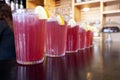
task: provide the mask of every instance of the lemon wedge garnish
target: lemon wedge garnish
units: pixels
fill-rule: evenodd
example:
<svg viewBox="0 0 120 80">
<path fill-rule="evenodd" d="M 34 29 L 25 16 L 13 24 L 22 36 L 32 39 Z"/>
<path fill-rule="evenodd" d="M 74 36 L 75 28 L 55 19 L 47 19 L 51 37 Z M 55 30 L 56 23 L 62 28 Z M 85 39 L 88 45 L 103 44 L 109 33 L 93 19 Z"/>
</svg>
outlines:
<svg viewBox="0 0 120 80">
<path fill-rule="evenodd" d="M 61 15 L 57 15 L 57 20 L 60 25 L 65 25 L 65 23 L 64 19 Z"/>
<path fill-rule="evenodd" d="M 35 9 L 35 13 L 37 13 L 40 20 L 41 19 L 48 19 L 49 18 L 49 14 L 47 10 L 43 7 L 41 6 L 37 6 Z"/>
<path fill-rule="evenodd" d="M 85 30 L 88 31 L 89 30 L 89 26 L 87 25 L 85 25 Z"/>
<path fill-rule="evenodd" d="M 88 25 L 86 23 L 82 23 L 81 25 L 85 30 L 86 31 L 90 30 L 89 29 Z"/>
</svg>

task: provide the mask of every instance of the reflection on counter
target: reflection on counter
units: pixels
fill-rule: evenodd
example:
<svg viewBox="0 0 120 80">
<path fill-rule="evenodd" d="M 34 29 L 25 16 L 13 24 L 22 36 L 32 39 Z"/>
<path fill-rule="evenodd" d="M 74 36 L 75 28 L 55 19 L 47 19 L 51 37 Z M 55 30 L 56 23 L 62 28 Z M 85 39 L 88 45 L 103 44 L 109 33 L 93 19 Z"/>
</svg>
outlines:
<svg viewBox="0 0 120 80">
<path fill-rule="evenodd" d="M 38 64 L 36 65 L 31 65 L 27 66 L 21 65 L 17 65 L 17 80 L 44 80 L 44 69 L 42 64 Z"/>
<path fill-rule="evenodd" d="M 45 75 L 46 79 L 44 80 L 67 80 L 67 76 L 65 76 L 67 73 L 67 65 L 65 59 L 65 57 L 61 57 L 55 58 L 57 57 L 51 58 L 52 57 L 47 57 L 45 63 L 44 67 L 45 65 L 45 72 L 46 74 Z"/>
<path fill-rule="evenodd" d="M 90 76 L 87 72 L 86 74 L 86 69 L 89 65 L 90 66 L 92 60 L 93 54 L 93 48 L 91 47 L 92 48 L 88 48 L 84 50 L 79 50 L 79 52 L 73 53 L 66 53 L 66 55 L 62 57 L 53 57 L 55 58 L 50 57 L 46 57 L 44 63 L 42 64 L 43 63 L 32 65 L 28 65 L 28 66 L 17 64 L 17 80 L 24 80 L 22 79 L 27 80 L 75 80 L 79 79 L 80 80 L 84 80 Z"/>
<path fill-rule="evenodd" d="M 58 57 L 53 58 L 49 57 L 46 57 L 43 64 L 32 65 L 26 66 L 18 65 L 15 61 L 15 60 L 4 61 L 0 61 L 0 80 L 119 80 L 120 78 L 119 74 L 120 72 L 120 51 L 119 47 L 120 43 L 120 42 L 113 42 L 111 45 L 110 51 L 108 48 L 110 47 L 105 44 L 102 45 L 102 49 L 101 46 L 101 45 L 96 43 L 93 47 L 82 50 L 78 50 L 80 51 L 76 53 L 70 53 L 65 55 L 65 56 L 57 58 Z"/>
</svg>

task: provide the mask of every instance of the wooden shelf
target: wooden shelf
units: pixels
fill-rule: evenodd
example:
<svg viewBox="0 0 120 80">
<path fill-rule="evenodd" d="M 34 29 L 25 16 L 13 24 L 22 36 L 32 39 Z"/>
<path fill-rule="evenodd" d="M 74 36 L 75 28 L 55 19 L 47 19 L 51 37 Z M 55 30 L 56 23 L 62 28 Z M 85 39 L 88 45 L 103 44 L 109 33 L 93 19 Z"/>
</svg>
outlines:
<svg viewBox="0 0 120 80">
<path fill-rule="evenodd" d="M 73 18 L 76 20 L 74 21 L 81 22 L 89 21 L 94 22 L 95 20 L 99 20 L 101 25 L 102 28 L 104 24 L 110 19 L 114 22 L 115 22 L 119 23 L 120 17 L 120 0 L 94 0 L 83 2 L 78 3 L 74 2 L 77 0 L 72 0 L 73 5 L 72 8 L 73 14 Z M 83 11 L 84 8 L 90 8 L 90 10 L 88 11 Z M 101 34 L 100 37 L 103 37 Z"/>
<path fill-rule="evenodd" d="M 34 8 L 39 5 L 44 6 L 44 1 L 46 0 L 26 0 L 26 8 Z"/>
<path fill-rule="evenodd" d="M 109 18 L 110 18 L 114 17 L 115 19 L 118 15 L 119 18 L 120 11 L 120 7 L 119 6 L 120 0 L 94 0 L 83 2 L 76 3 L 75 1 L 77 0 L 72 0 L 73 4 L 72 8 L 73 10 L 73 17 L 75 20 L 76 21 L 80 22 L 79 21 L 83 22 L 82 21 L 84 22 L 86 20 L 95 21 L 95 19 L 96 17 L 96 20 L 100 20 L 101 24 L 101 26 L 105 23 L 109 16 Z M 90 10 L 86 12 L 82 10 L 85 8 L 90 8 Z M 103 16 L 105 15 L 110 15 L 108 16 Z M 120 20 L 118 18 L 116 19 Z M 108 9 L 109 8 L 111 9 Z M 90 18 L 87 18 L 88 17 Z"/>
<path fill-rule="evenodd" d="M 115 14 L 120 13 L 120 10 L 114 10 L 110 11 L 105 11 L 104 10 L 103 15 L 111 14 Z"/>
<path fill-rule="evenodd" d="M 92 4 L 100 3 L 100 0 L 95 0 L 97 1 L 90 1 L 78 3 L 75 3 L 74 6 L 79 6 L 83 5 Z"/>
<path fill-rule="evenodd" d="M 120 2 L 120 0 L 105 0 L 102 2 L 107 3 L 112 2 L 116 2 L 116 1 Z"/>
</svg>

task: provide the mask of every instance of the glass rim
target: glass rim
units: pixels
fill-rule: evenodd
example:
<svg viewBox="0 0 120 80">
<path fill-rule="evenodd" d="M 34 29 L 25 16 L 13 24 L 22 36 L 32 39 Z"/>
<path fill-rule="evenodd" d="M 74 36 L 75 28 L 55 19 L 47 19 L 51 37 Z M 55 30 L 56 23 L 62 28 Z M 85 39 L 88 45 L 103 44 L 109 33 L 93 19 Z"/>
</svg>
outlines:
<svg viewBox="0 0 120 80">
<path fill-rule="evenodd" d="M 18 9 L 14 12 L 12 13 L 15 14 L 26 14 L 24 13 L 28 14 L 26 13 L 34 14 L 38 14 L 36 13 L 35 13 L 34 9 L 30 8 L 26 8 L 28 9 L 25 8 L 23 9 Z"/>
</svg>

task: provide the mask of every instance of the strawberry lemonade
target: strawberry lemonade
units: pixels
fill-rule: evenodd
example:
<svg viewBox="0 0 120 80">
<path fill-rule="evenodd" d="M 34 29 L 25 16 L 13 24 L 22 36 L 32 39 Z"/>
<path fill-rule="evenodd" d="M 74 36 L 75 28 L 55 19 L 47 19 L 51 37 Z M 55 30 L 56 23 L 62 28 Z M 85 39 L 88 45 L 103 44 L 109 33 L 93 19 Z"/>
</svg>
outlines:
<svg viewBox="0 0 120 80">
<path fill-rule="evenodd" d="M 81 27 L 79 27 L 79 50 L 81 50 L 85 49 L 85 39 L 86 33 L 85 29 L 84 29 Z"/>
<path fill-rule="evenodd" d="M 79 46 L 78 41 L 79 43 L 79 34 L 78 36 L 79 30 L 79 26 L 77 25 L 73 27 L 70 27 L 68 26 L 67 30 L 68 28 L 67 33 L 67 42 L 66 53 L 78 52 L 77 51 Z"/>
<path fill-rule="evenodd" d="M 78 45 L 79 41 L 79 25 L 77 25 L 75 21 L 72 19 L 70 19 L 68 23 L 67 30 L 67 39 L 66 46 L 67 44 L 66 49 L 66 53 L 70 53 L 77 52 L 79 47 L 79 43 Z"/>
<path fill-rule="evenodd" d="M 58 15 L 56 19 L 58 20 L 49 19 L 46 23 L 46 27 L 47 31 L 46 30 L 47 34 L 46 47 L 46 56 L 53 57 L 57 57 L 64 56 L 65 55 L 66 43 L 67 28 L 65 24 L 64 19 L 62 18 L 63 17 Z"/>
<path fill-rule="evenodd" d="M 93 30 L 92 26 L 85 24 L 84 27 L 86 31 L 85 36 L 85 48 L 88 48 L 92 46 L 93 40 L 93 31 L 91 30 Z"/>
<path fill-rule="evenodd" d="M 30 9 L 19 9 L 21 10 L 16 10 L 18 11 L 14 13 L 13 16 L 14 32 L 15 37 L 16 53 L 17 58 L 16 58 L 18 63 L 27 65 L 32 64 L 40 63 L 43 62 L 44 58 L 44 50 L 45 42 L 46 32 L 45 23 L 45 19 L 40 19 L 35 11 Z"/>
</svg>

